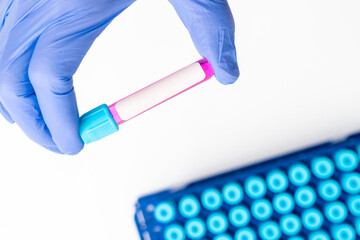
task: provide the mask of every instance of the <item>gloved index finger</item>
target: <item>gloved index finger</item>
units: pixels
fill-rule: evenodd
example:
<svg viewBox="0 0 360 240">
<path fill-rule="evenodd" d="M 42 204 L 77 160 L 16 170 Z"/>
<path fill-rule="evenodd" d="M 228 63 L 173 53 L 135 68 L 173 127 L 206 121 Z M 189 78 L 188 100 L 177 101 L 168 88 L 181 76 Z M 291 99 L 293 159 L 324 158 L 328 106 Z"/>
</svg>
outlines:
<svg viewBox="0 0 360 240">
<path fill-rule="evenodd" d="M 42 85 L 38 83 L 43 79 L 49 79 L 55 76 L 48 75 L 46 76 L 39 73 L 32 72 L 30 76 L 33 82 L 38 82 L 32 86 L 34 86 L 41 111 L 46 124 L 51 134 L 53 140 L 62 153 L 72 155 L 79 153 L 83 147 L 83 142 L 80 137 L 78 132 L 79 126 L 79 118 L 75 94 L 73 87 L 70 91 L 62 93 L 52 92 L 51 87 L 48 83 Z M 53 80 L 50 81 L 56 81 L 54 78 Z M 72 80 L 68 81 L 72 83 Z"/>
<path fill-rule="evenodd" d="M 75 93 L 73 85 L 72 73 L 68 77 L 62 68 L 71 62 L 68 58 L 72 56 L 71 46 L 65 44 L 54 48 L 51 36 L 49 39 L 48 35 L 42 35 L 39 39 L 35 48 L 29 67 L 29 77 L 35 91 L 43 117 L 55 143 L 64 154 L 73 155 L 81 151 L 83 147 L 83 142 L 79 134 L 79 117 Z M 61 55 L 68 53 L 67 57 Z M 74 68 L 71 65 L 69 67 Z M 60 75 L 62 72 L 64 75 Z"/>
<path fill-rule="evenodd" d="M 56 23 L 42 33 L 37 42 L 29 67 L 29 77 L 37 96 L 42 114 L 52 136 L 54 141 L 62 152 L 66 154 L 76 154 L 83 148 L 84 144 L 79 133 L 79 117 L 72 77 L 76 71 L 87 52 L 96 38 L 105 28 L 109 24 L 111 19 L 98 22 L 98 19 L 87 19 L 80 14 L 72 15 L 65 19 Z"/>
<path fill-rule="evenodd" d="M 189 32 L 196 48 L 201 55 L 209 60 L 213 67 L 215 72 L 215 75 L 219 82 L 226 84 L 234 83 L 239 77 L 239 71 L 234 40 L 234 36 L 235 26 L 233 16 L 226 0 L 219 1 L 217 0 L 191 0 L 187 1 L 179 0 L 169 0 L 174 7 L 179 16 Z"/>
</svg>

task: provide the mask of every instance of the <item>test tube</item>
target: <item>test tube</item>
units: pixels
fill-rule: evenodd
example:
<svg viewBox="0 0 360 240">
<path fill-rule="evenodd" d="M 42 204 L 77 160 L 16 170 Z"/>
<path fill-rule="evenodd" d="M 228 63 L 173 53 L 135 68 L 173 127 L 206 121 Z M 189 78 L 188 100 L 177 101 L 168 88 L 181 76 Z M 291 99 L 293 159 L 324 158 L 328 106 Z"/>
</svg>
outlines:
<svg viewBox="0 0 360 240">
<path fill-rule="evenodd" d="M 206 59 L 202 59 L 166 77 L 157 81 L 138 91 L 108 106 L 104 104 L 84 114 L 80 119 L 80 135 L 86 144 L 99 140 L 119 130 L 118 124 L 119 125 L 139 115 L 164 102 L 184 92 L 209 79 L 214 75 L 214 71 L 210 63 Z"/>
</svg>

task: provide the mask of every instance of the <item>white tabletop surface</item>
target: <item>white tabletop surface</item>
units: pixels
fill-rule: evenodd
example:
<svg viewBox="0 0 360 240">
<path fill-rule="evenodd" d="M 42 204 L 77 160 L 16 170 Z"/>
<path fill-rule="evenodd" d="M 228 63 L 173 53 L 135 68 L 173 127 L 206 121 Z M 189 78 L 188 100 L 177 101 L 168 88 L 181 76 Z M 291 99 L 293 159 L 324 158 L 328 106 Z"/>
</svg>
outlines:
<svg viewBox="0 0 360 240">
<path fill-rule="evenodd" d="M 81 239 L 92 240 L 139 239 L 133 219 L 135 202 L 140 196 L 218 173 L 328 140 L 335 139 L 360 131 L 360 17 L 358 13 L 360 2 L 355 0 L 343 1 L 323 0 L 315 1 L 263 0 L 253 1 L 229 0 L 236 23 L 236 43 L 241 76 L 238 82 L 231 86 L 222 86 L 214 78 L 190 91 L 122 125 L 118 133 L 88 146 L 77 156 L 62 156 L 47 152 L 27 139 L 16 125 L 11 125 L 0 118 L 0 240 L 77 240 Z M 75 76 L 75 85 L 81 114 L 103 103 L 110 104 L 144 86 L 201 58 L 196 51 L 186 30 L 170 5 L 166 0 L 138 0 L 112 23 L 95 43 Z"/>
</svg>

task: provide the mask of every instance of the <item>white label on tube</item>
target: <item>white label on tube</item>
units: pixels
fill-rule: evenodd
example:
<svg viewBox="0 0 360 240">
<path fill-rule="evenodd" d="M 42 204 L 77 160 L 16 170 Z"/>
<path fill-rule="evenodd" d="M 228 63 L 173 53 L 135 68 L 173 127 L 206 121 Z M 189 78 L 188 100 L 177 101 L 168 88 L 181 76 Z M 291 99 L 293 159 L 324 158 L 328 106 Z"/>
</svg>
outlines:
<svg viewBox="0 0 360 240">
<path fill-rule="evenodd" d="M 168 99 L 203 80 L 206 76 L 200 64 L 196 62 L 170 75 L 135 93 L 131 95 L 117 103 L 115 107 L 121 119 L 126 121 Z"/>
</svg>

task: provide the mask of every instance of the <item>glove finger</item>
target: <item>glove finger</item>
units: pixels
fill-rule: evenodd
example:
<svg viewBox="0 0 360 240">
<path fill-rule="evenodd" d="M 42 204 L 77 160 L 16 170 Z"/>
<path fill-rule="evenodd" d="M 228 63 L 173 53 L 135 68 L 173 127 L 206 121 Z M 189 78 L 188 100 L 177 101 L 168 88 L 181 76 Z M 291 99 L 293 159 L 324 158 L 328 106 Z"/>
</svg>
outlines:
<svg viewBox="0 0 360 240">
<path fill-rule="evenodd" d="M 0 98 L 4 107 L 12 118 L 28 137 L 32 140 L 45 148 L 57 153 L 61 153 L 54 142 L 46 125 L 42 116 L 34 90 L 29 80 L 27 71 L 34 45 L 31 41 L 23 43 L 19 41 L 19 37 L 23 29 L 19 28 L 14 28 L 11 33 L 9 32 L 0 54 Z"/>
<path fill-rule="evenodd" d="M 5 119 L 6 120 L 10 123 L 13 123 L 11 124 L 15 123 L 15 122 L 10 115 L 1 102 L 0 103 L 0 113 Z"/>
<path fill-rule="evenodd" d="M 226 0 L 201 0 L 195 1 L 169 0 L 174 7 L 179 16 L 189 32 L 196 48 L 201 55 L 209 60 L 214 69 L 217 80 L 223 84 L 232 84 L 237 80 L 240 74 L 237 61 L 236 50 L 234 42 L 234 36 L 235 26 L 233 16 Z"/>
<path fill-rule="evenodd" d="M 106 20 L 92 24 L 90 20 L 77 15 L 55 24 L 45 31 L 38 40 L 29 67 L 29 77 L 37 95 L 42 114 L 55 142 L 61 151 L 67 154 L 77 154 L 83 147 L 83 142 L 79 134 L 79 117 L 72 77 L 93 42 L 96 38 L 104 29 L 109 24 L 110 20 Z"/>
<path fill-rule="evenodd" d="M 29 75 L 33 86 L 34 86 L 42 114 L 53 139 L 53 140 L 61 151 L 66 154 L 71 155 L 79 153 L 83 147 L 83 143 L 78 132 L 79 122 L 79 118 L 75 94 L 72 84 L 72 79 L 57 79 L 49 73 L 46 73 L 37 69 L 38 65 L 29 69 Z M 59 81 L 61 86 L 55 86 L 54 82 Z M 38 63 L 35 57 L 34 65 Z"/>
<path fill-rule="evenodd" d="M 0 93 L 2 101 L 7 110 L 11 114 L 12 118 L 28 137 L 32 140 L 45 148 L 57 153 L 61 153 L 53 141 L 49 131 L 43 119 L 37 102 L 36 95 L 32 91 L 30 83 L 18 84 L 18 77 L 16 77 L 16 74 L 6 74 L 5 79 L 2 79 L 2 83 L 0 87 Z"/>
</svg>

